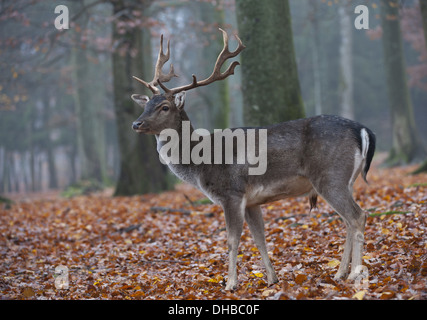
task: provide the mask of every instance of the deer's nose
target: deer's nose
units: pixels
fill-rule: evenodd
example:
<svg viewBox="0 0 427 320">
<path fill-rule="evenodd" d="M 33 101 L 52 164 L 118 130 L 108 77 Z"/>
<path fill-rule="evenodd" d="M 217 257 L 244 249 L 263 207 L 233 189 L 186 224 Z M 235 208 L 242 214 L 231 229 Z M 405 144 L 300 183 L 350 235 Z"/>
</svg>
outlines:
<svg viewBox="0 0 427 320">
<path fill-rule="evenodd" d="M 135 130 L 139 129 L 139 128 L 142 124 L 144 122 L 138 121 L 134 121 L 132 125 L 132 128 Z"/>
</svg>

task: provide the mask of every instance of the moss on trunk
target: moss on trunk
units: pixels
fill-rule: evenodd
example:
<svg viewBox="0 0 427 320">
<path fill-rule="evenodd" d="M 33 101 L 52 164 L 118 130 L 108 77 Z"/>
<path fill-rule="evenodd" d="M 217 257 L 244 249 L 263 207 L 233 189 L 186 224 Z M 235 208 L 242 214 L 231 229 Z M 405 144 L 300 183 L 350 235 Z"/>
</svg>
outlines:
<svg viewBox="0 0 427 320">
<path fill-rule="evenodd" d="M 130 195 L 162 191 L 171 186 L 168 181 L 167 168 L 161 164 L 159 160 L 154 137 L 137 133 L 132 130 L 131 124 L 143 111 L 132 102 L 130 97 L 133 93 L 143 91 L 142 86 L 132 79 L 132 75 L 144 75 L 144 67 L 142 50 L 143 34 L 140 28 L 128 28 L 124 34 L 118 32 L 116 25 L 123 19 L 127 19 L 125 15 L 121 15 L 115 21 L 113 28 L 113 43 L 121 44 L 116 49 L 112 56 L 113 71 L 114 101 L 118 134 L 118 140 L 121 159 L 120 164 L 120 173 L 116 188 L 115 195 Z M 114 13 L 120 12 L 124 7 L 119 3 L 114 4 Z M 150 49 L 144 51 L 149 53 Z M 136 52 L 135 56 L 131 52 Z"/>
<path fill-rule="evenodd" d="M 389 103 L 391 111 L 392 121 L 392 149 L 386 162 L 389 165 L 397 165 L 409 163 L 423 158 L 426 153 L 416 128 L 412 104 L 409 90 L 407 85 L 405 64 L 402 47 L 402 38 L 400 28 L 398 6 L 396 3 L 385 0 L 381 0 L 381 21 L 383 32 L 383 48 L 388 91 Z"/>
<path fill-rule="evenodd" d="M 271 0 L 267 1 L 251 0 L 237 0 L 237 17 L 239 29 L 239 34 L 246 48 L 241 54 L 242 70 L 242 88 L 244 100 L 244 117 L 246 125 L 265 125 L 303 117 L 305 114 L 301 95 L 294 50 L 289 3 L 285 0 Z"/>
</svg>

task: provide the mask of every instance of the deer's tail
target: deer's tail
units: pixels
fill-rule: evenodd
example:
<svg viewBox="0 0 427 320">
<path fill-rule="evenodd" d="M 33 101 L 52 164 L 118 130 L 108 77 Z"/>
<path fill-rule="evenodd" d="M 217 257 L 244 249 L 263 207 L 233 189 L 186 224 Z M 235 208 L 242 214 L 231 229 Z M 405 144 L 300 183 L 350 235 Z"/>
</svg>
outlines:
<svg viewBox="0 0 427 320">
<path fill-rule="evenodd" d="M 376 138 L 374 133 L 369 129 L 365 127 L 361 129 L 361 151 L 363 158 L 364 163 L 361 174 L 366 183 L 367 182 L 367 178 L 366 177 L 368 172 L 375 152 Z"/>
</svg>

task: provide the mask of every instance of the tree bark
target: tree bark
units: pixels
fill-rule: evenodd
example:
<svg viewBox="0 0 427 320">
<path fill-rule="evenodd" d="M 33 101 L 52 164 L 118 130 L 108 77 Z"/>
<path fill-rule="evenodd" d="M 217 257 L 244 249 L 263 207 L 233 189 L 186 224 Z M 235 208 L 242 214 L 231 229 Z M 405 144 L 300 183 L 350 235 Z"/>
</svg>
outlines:
<svg viewBox="0 0 427 320">
<path fill-rule="evenodd" d="M 391 111 L 392 125 L 392 148 L 386 162 L 390 165 L 397 165 L 409 163 L 423 158 L 426 153 L 416 128 L 412 104 L 406 78 L 406 70 L 402 46 L 402 39 L 399 20 L 398 1 L 381 0 L 381 23 L 383 31 L 383 50 L 389 101 Z"/>
<path fill-rule="evenodd" d="M 427 1 L 421 1 L 423 0 L 419 1 L 421 14 L 422 18 L 423 25 L 423 29 L 426 47 L 427 45 Z M 427 172 L 427 160 L 426 158 L 422 164 L 421 164 L 419 168 L 418 168 L 412 173 L 415 174 L 421 173 L 423 172 Z"/>
<path fill-rule="evenodd" d="M 131 127 L 132 122 L 137 119 L 142 110 L 134 105 L 130 97 L 132 93 L 142 92 L 142 86 L 132 79 L 132 75 L 144 75 L 142 48 L 143 36 L 140 28 L 127 28 L 119 30 L 117 24 L 129 22 L 127 16 L 119 13 L 127 9 L 124 2 L 120 1 L 113 2 L 114 13 L 117 17 L 114 21 L 112 39 L 115 49 L 112 60 L 114 101 L 118 134 L 118 141 L 120 153 L 120 172 L 118 181 L 116 186 L 115 195 L 130 195 L 162 191 L 169 187 L 166 168 L 160 163 L 156 149 L 154 137 L 135 133 Z"/>
<path fill-rule="evenodd" d="M 80 46 L 76 46 L 72 49 L 71 58 L 73 67 L 74 97 L 76 112 L 77 141 L 80 165 L 81 169 L 81 179 L 92 179 L 102 183 L 106 178 L 105 143 L 105 137 L 104 124 L 99 114 L 99 109 L 102 105 L 97 98 L 102 95 L 104 88 L 101 84 L 101 79 L 97 79 L 96 74 L 96 68 L 98 67 L 88 60 L 90 54 L 83 45 L 82 34 L 75 32 L 75 36 L 79 38 Z M 87 11 L 76 21 L 81 25 L 85 25 L 85 30 L 89 25 L 89 13 Z M 86 0 L 83 5 L 88 4 Z"/>
<path fill-rule="evenodd" d="M 236 0 L 237 19 L 240 37 L 247 48 L 241 53 L 242 71 L 242 86 L 244 105 L 244 119 L 245 125 L 265 125 L 303 117 L 305 115 L 298 77 L 293 41 L 290 11 L 288 0 L 271 0 L 267 1 L 251 0 Z"/>
<path fill-rule="evenodd" d="M 322 114 L 322 90 L 321 71 L 320 54 L 319 27 L 319 23 L 317 15 L 318 7 L 318 3 L 314 1 L 310 2 L 310 10 L 311 8 L 310 16 L 312 36 L 311 46 L 312 48 L 313 77 L 314 87 L 313 85 L 314 95 L 314 106 L 315 114 L 318 115 Z"/>
<path fill-rule="evenodd" d="M 422 17 L 423 27 L 425 41 L 426 47 L 427 45 L 427 2 L 425 1 L 420 0 L 419 2 L 420 6 L 420 9 Z"/>
<path fill-rule="evenodd" d="M 352 56 L 352 34 L 353 24 L 351 20 L 349 10 L 352 6 L 347 3 L 342 3 L 339 5 L 340 31 L 341 36 L 340 53 L 340 58 L 341 80 L 340 84 L 341 106 L 341 115 L 346 118 L 350 119 L 354 119 L 353 94 L 353 79 Z"/>
<path fill-rule="evenodd" d="M 56 189 L 58 186 L 58 181 L 55 162 L 55 154 L 54 145 L 50 138 L 50 128 L 48 123 L 51 110 L 50 101 L 49 97 L 45 97 L 43 105 L 43 121 L 46 129 L 45 133 L 46 135 L 45 139 L 47 142 L 45 148 L 47 157 L 49 181 L 47 186 L 51 189 Z"/>
<path fill-rule="evenodd" d="M 75 92 L 73 93 L 76 111 L 77 143 L 78 147 L 79 159 L 81 170 L 81 179 L 93 179 L 102 183 L 101 164 L 100 154 L 98 151 L 98 145 L 103 142 L 101 137 L 96 135 L 98 122 L 95 111 L 95 105 L 92 101 L 91 95 L 92 93 L 86 83 L 89 77 L 89 70 L 92 68 L 86 58 L 85 52 L 73 47 L 72 52 L 72 62 L 74 69 L 73 75 Z"/>
<path fill-rule="evenodd" d="M 229 102 L 228 79 L 223 79 L 225 80 L 214 83 L 208 87 L 204 88 L 204 93 L 209 97 L 208 99 L 212 102 L 209 111 L 211 120 L 213 118 L 213 127 L 224 129 L 229 127 L 230 123 L 230 107 Z M 223 38 L 217 27 L 211 33 L 205 34 L 205 40 L 210 45 L 204 46 L 203 55 L 203 60 L 208 62 L 205 68 L 207 72 L 206 76 L 209 76 L 213 69 L 214 64 L 223 47 Z M 210 24 L 218 24 L 218 27 L 223 27 L 224 21 L 224 14 L 222 10 L 220 10 L 210 3 L 200 3 L 200 16 L 203 23 Z M 210 40 L 214 37 L 214 41 Z"/>
</svg>

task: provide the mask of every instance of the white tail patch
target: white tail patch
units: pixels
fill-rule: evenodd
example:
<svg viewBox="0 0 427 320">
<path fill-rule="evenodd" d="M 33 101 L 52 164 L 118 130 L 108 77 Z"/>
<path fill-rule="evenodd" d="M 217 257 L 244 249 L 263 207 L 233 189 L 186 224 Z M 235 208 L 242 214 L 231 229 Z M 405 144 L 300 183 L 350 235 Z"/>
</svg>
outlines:
<svg viewBox="0 0 427 320">
<path fill-rule="evenodd" d="M 352 174 L 348 185 L 350 192 L 352 192 L 352 188 L 355 181 L 362 168 L 363 162 L 364 164 L 364 159 L 361 152 L 360 152 L 358 148 L 356 148 L 354 156 L 354 165 Z"/>
<path fill-rule="evenodd" d="M 362 169 L 365 165 L 367 160 L 367 153 L 369 149 L 369 136 L 365 128 L 362 128 L 361 130 L 361 134 L 362 148 L 361 152 L 363 160 L 361 166 L 362 164 Z M 366 177 L 366 172 L 364 171 L 362 171 L 362 176 L 365 181 L 366 182 L 367 182 Z"/>
<path fill-rule="evenodd" d="M 365 128 L 362 128 L 361 130 L 361 134 L 362 148 L 361 153 L 364 160 L 366 158 L 369 147 L 369 136 Z"/>
<path fill-rule="evenodd" d="M 356 147 L 354 158 L 354 166 L 352 174 L 348 185 L 350 192 L 352 192 L 352 188 L 355 181 L 358 175 L 361 171 L 366 161 L 367 154 L 369 147 L 369 136 L 365 128 L 362 128 L 360 133 L 361 137 L 361 150 L 357 149 Z"/>
</svg>

